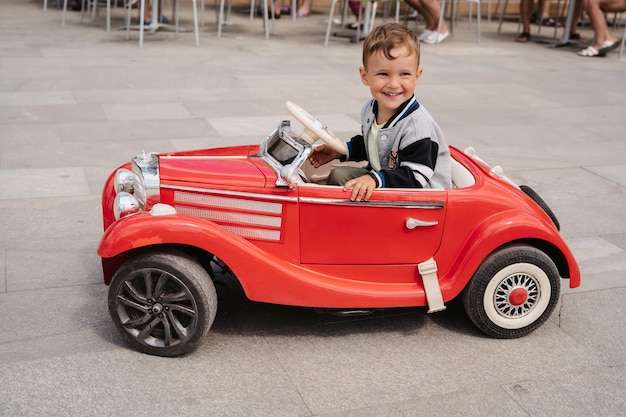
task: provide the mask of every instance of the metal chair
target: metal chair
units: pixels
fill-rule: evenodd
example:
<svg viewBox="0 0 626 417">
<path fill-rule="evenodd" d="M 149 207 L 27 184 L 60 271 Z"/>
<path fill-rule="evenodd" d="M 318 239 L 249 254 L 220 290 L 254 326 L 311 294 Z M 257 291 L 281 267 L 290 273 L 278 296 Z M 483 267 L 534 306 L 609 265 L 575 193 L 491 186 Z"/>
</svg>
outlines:
<svg viewBox="0 0 626 417">
<path fill-rule="evenodd" d="M 180 30 L 179 25 L 179 15 L 178 10 L 179 4 L 179 0 L 173 0 L 172 5 L 175 25 L 169 25 L 158 23 L 158 18 L 157 16 L 153 22 L 155 28 L 162 27 L 166 27 L 168 28 L 173 27 L 177 38 Z M 144 29 L 147 27 L 144 22 L 145 10 L 145 2 L 141 0 L 137 0 L 140 2 L 139 9 L 139 24 L 137 27 L 139 30 L 139 47 L 143 46 Z M 130 40 L 131 18 L 132 6 L 136 0 L 128 0 L 126 7 L 126 17 L 125 21 L 126 33 L 126 40 Z M 197 10 L 197 0 L 192 0 L 194 33 L 195 35 L 195 46 L 199 47 L 198 15 Z M 159 1 L 157 0 L 151 0 L 151 2 L 156 3 Z M 158 8 L 153 7 L 153 11 Z"/>
<path fill-rule="evenodd" d="M 567 5 L 569 4 L 565 0 L 561 6 L 561 0 L 557 0 L 556 7 L 556 22 L 565 14 Z M 498 28 L 498 32 L 501 32 L 501 29 L 504 17 L 509 1 L 510 0 L 504 0 L 504 4 L 500 13 Z M 543 0 L 540 0 L 537 5 L 537 10 L 539 11 L 543 10 Z M 553 38 L 557 36 L 558 25 L 554 25 L 554 33 Z M 538 19 L 538 34 L 541 30 L 541 19 Z M 520 31 L 521 21 L 521 14 L 518 21 L 518 32 Z M 498 2 L 496 5 L 496 14 L 500 4 L 500 0 Z"/>
<path fill-rule="evenodd" d="M 362 12 L 362 6 L 359 10 L 358 22 L 361 22 L 362 18 L 364 19 L 363 24 L 363 28 L 361 31 L 361 24 L 357 25 L 356 35 L 354 37 L 357 41 L 361 39 L 361 35 L 366 36 L 373 28 L 377 10 L 377 6 L 379 2 L 396 2 L 395 21 L 398 22 L 400 13 L 400 6 L 403 0 L 354 0 L 365 4 L 365 13 Z M 330 35 L 334 19 L 334 14 L 336 3 L 340 0 L 332 0 L 325 37 L 324 46 L 327 46 L 330 38 Z M 343 0 L 342 18 L 341 19 L 340 25 L 343 29 L 346 20 L 348 7 L 348 0 Z"/>
<path fill-rule="evenodd" d="M 84 17 L 86 12 L 89 13 L 91 9 L 92 18 L 96 19 L 95 18 L 98 8 L 99 0 L 82 0 L 81 9 L 81 23 L 83 23 Z M 111 1 L 115 0 L 104 0 L 107 6 L 106 29 L 107 33 L 110 31 L 111 11 Z M 64 27 L 66 18 L 68 0 L 64 0 L 62 19 L 61 27 Z"/>
<path fill-rule="evenodd" d="M 222 28 L 228 22 L 231 10 L 231 0 L 220 0 L 219 8 L 217 8 L 217 0 L 216 0 L 217 22 L 218 27 L 217 36 L 221 38 Z M 269 40 L 269 35 L 270 31 L 269 26 L 269 20 L 272 19 L 272 32 L 275 28 L 275 16 L 273 7 L 269 11 L 269 0 L 262 0 L 262 4 L 265 38 Z M 254 0 L 251 0 L 251 19 L 253 19 L 254 9 Z M 225 15 L 224 9 L 227 1 L 228 1 L 228 8 Z M 295 11 L 294 14 L 294 20 L 295 18 Z"/>
<path fill-rule="evenodd" d="M 463 2 L 467 2 L 470 4 L 469 11 L 469 26 L 470 32 L 472 29 L 472 6 L 474 2 L 477 7 L 476 15 L 477 21 L 477 43 L 480 43 L 481 19 L 481 0 L 450 0 L 450 4 L 452 7 L 450 21 L 451 30 L 455 22 L 454 7 L 455 3 L 458 10 L 458 3 Z M 440 34 L 441 30 L 441 25 L 445 16 L 445 12 L 448 0 L 442 0 L 441 5 L 441 10 L 438 29 L 437 30 Z"/>
</svg>

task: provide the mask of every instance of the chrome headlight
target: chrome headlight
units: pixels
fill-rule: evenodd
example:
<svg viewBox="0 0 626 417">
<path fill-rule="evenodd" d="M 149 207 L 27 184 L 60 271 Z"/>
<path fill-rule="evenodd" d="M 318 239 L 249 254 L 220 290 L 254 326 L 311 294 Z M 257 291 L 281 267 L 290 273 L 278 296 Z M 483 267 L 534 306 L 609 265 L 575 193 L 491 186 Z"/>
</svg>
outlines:
<svg viewBox="0 0 626 417">
<path fill-rule="evenodd" d="M 132 171 L 125 169 L 119 169 L 115 175 L 114 186 L 116 193 L 125 192 L 132 194 L 134 191 L 134 175 Z"/>
<path fill-rule="evenodd" d="M 122 191 L 116 195 L 114 206 L 114 213 L 116 220 L 117 220 L 130 214 L 136 213 L 140 211 L 140 203 L 135 196 L 127 192 Z"/>
<path fill-rule="evenodd" d="M 116 219 L 118 220 L 127 215 L 148 209 L 153 203 L 158 203 L 160 191 L 159 160 L 156 153 L 147 154 L 143 153 L 132 159 L 132 171 L 127 169 L 122 168 L 116 171 L 114 179 L 114 187 L 116 194 L 113 210 Z"/>
<path fill-rule="evenodd" d="M 143 208 L 149 198 L 160 193 L 159 186 L 160 186 L 159 165 L 158 155 L 155 153 L 146 154 L 144 153 L 132 159 L 132 169 L 135 176 L 135 185 L 134 194 Z"/>
</svg>

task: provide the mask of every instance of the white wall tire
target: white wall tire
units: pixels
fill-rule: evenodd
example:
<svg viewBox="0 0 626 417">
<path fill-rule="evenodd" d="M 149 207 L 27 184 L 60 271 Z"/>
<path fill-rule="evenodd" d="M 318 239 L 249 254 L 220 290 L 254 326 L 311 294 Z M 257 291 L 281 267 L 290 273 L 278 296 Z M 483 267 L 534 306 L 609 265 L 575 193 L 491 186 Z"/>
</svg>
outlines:
<svg viewBox="0 0 626 417">
<path fill-rule="evenodd" d="M 513 338 L 527 335 L 542 325 L 554 310 L 560 293 L 560 278 L 554 262 L 543 252 L 533 247 L 525 245 L 517 245 L 504 248 L 492 254 L 484 260 L 463 293 L 463 301 L 467 314 L 478 328 L 492 337 L 503 338 Z"/>
</svg>

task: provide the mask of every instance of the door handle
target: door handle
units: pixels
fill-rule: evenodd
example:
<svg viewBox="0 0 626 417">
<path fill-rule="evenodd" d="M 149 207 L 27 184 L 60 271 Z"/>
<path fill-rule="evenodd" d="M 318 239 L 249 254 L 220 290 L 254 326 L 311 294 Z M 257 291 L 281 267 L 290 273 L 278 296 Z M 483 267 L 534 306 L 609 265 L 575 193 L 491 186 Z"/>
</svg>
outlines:
<svg viewBox="0 0 626 417">
<path fill-rule="evenodd" d="M 427 227 L 439 225 L 437 221 L 423 221 L 418 219 L 412 218 L 407 218 L 405 225 L 407 229 L 413 230 L 417 227 Z"/>
</svg>

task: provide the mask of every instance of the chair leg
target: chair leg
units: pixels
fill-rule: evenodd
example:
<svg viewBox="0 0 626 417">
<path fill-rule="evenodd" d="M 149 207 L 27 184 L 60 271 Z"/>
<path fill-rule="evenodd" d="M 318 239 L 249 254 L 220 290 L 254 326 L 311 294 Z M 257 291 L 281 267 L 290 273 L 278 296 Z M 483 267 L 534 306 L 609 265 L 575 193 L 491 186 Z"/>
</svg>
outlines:
<svg viewBox="0 0 626 417">
<path fill-rule="evenodd" d="M 263 0 L 263 5 L 262 3 L 263 11 L 264 27 L 266 40 L 270 39 L 269 38 L 269 26 L 268 5 L 268 0 Z"/>
<path fill-rule="evenodd" d="M 373 30 L 377 7 L 378 2 L 377 1 L 373 1 L 371 7 L 371 12 L 368 18 L 369 23 L 365 33 L 367 34 Z"/>
<path fill-rule="evenodd" d="M 110 32 L 110 28 L 111 12 L 111 0 L 106 0 L 107 4 L 107 14 L 106 31 L 109 32 Z M 116 2 L 117 4 L 117 1 L 115 0 Z"/>
<path fill-rule="evenodd" d="M 444 20 L 445 16 L 445 11 L 447 3 L 447 1 L 446 0 L 442 0 L 441 3 L 441 7 L 438 25 L 437 29 L 437 33 L 441 33 L 441 29 L 442 21 Z M 452 19 L 450 23 L 450 24 L 452 28 L 453 23 Z"/>
<path fill-rule="evenodd" d="M 195 42 L 195 46 L 199 48 L 199 30 L 198 25 L 197 4 L 197 0 L 193 0 L 192 3 L 194 18 L 194 26 Z M 178 24 L 176 27 L 178 28 Z"/>
<path fill-rule="evenodd" d="M 624 52 L 624 41 L 626 41 L 626 26 L 624 26 L 624 33 L 622 36 L 622 43 L 619 48 L 619 56 L 618 58 L 622 59 L 622 55 Z"/>
<path fill-rule="evenodd" d="M 220 4 L 218 18 L 218 27 L 217 38 L 221 37 L 223 22 L 224 24 L 224 4 L 225 0 L 220 0 Z"/>
<path fill-rule="evenodd" d="M 175 39 L 177 39 L 178 41 L 179 29 L 179 0 L 173 0 L 173 14 L 175 17 Z"/>
<path fill-rule="evenodd" d="M 145 12 L 145 1 L 143 0 L 138 0 L 140 3 L 140 13 L 139 34 L 139 48 L 143 47 L 144 26 Z"/>
<path fill-rule="evenodd" d="M 360 38 L 361 33 L 361 23 L 359 22 L 362 22 L 362 9 L 360 6 L 359 11 L 359 13 L 357 19 L 357 20 L 356 41 L 358 42 Z"/>
<path fill-rule="evenodd" d="M 81 9 L 81 21 L 80 19 L 81 24 L 83 23 L 84 19 L 85 13 L 89 13 L 89 1 L 87 0 L 82 0 Z"/>
<path fill-rule="evenodd" d="M 325 38 L 324 46 L 327 46 L 329 41 L 330 34 L 334 17 L 334 11 L 337 0 L 333 0 L 331 4 L 330 12 L 327 27 Z M 293 10 L 292 9 L 292 13 L 295 14 Z"/>
<path fill-rule="evenodd" d="M 62 17 L 61 27 L 63 28 L 65 26 L 65 22 L 67 9 L 67 4 L 68 0 L 64 0 L 63 12 Z M 44 6 L 45 8 L 45 4 L 44 2 Z M 45 9 L 44 10 L 45 12 Z"/>
<path fill-rule="evenodd" d="M 477 41 L 478 45 L 480 43 L 481 27 L 481 1 L 479 0 L 477 4 Z"/>
<path fill-rule="evenodd" d="M 133 3 L 132 0 L 127 0 L 125 16 L 126 30 L 126 40 L 128 41 L 130 38 L 130 26 L 131 22 L 132 6 Z"/>
<path fill-rule="evenodd" d="M 501 11 L 499 21 L 498 30 L 496 31 L 500 32 L 501 30 L 502 25 L 504 16 L 505 13 L 508 5 L 508 0 L 504 0 L 504 4 Z"/>
</svg>

